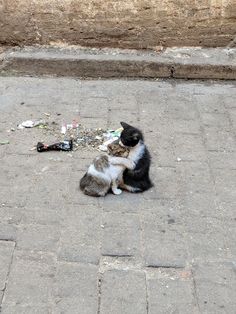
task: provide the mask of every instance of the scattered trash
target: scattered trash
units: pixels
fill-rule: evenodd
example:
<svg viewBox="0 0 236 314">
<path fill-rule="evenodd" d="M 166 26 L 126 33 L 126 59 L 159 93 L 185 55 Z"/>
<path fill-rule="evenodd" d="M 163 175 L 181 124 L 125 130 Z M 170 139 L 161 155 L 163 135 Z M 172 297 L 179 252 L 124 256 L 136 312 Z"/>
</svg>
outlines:
<svg viewBox="0 0 236 314">
<path fill-rule="evenodd" d="M 104 132 L 103 137 L 105 141 L 98 147 L 99 149 L 100 150 L 104 152 L 107 151 L 107 146 L 114 141 L 119 139 L 120 137 L 121 131 L 122 133 L 123 128 L 120 128 L 114 131 L 115 130 L 108 130 L 105 134 Z"/>
<path fill-rule="evenodd" d="M 33 121 L 31 120 L 27 120 L 23 122 L 19 125 L 18 126 L 19 129 L 30 128 L 36 127 L 38 126 L 42 128 L 45 128 L 47 126 L 47 122 L 44 120 Z"/>
<path fill-rule="evenodd" d="M 95 139 L 98 140 L 102 140 L 102 137 L 100 136 L 96 136 Z"/>
<path fill-rule="evenodd" d="M 112 138 L 108 140 L 103 143 L 104 144 L 99 145 L 98 149 L 99 147 L 99 151 L 100 150 L 104 152 L 108 151 L 107 150 L 107 146 L 117 139 L 119 138 Z"/>
<path fill-rule="evenodd" d="M 73 124 L 67 124 L 66 127 L 67 130 L 76 129 L 80 126 L 78 124 L 74 119 L 72 123 Z"/>
<path fill-rule="evenodd" d="M 40 142 L 38 142 L 37 146 L 37 150 L 38 152 L 53 151 L 51 150 L 60 151 L 71 151 L 73 148 L 73 141 L 71 140 L 66 140 L 61 142 L 49 145 L 44 144 Z"/>
<path fill-rule="evenodd" d="M 77 129 L 78 129 L 79 125 L 74 119 L 72 122 L 72 124 L 65 124 L 64 122 L 61 128 L 61 134 L 64 134 L 65 135 L 68 130 Z"/>
<path fill-rule="evenodd" d="M 65 136 L 67 129 L 66 123 L 65 125 L 64 122 L 61 128 L 61 134 L 64 134 Z"/>
<path fill-rule="evenodd" d="M 111 138 L 115 139 L 118 139 L 119 138 L 121 133 L 123 129 L 124 128 L 120 128 L 114 131 L 115 130 L 108 130 L 107 133 L 103 134 L 104 138 L 109 139 L 113 139 Z"/>
<path fill-rule="evenodd" d="M 77 130 L 76 128 L 77 134 L 74 135 L 75 141 L 75 145 L 78 147 L 84 147 L 97 149 L 103 142 L 104 141 L 104 137 L 103 135 L 106 131 L 100 128 L 94 129 L 90 128 L 86 128 L 79 124 Z M 71 130 L 72 134 L 74 130 Z"/>
<path fill-rule="evenodd" d="M 37 126 L 39 127 L 37 128 L 42 129 L 48 129 L 48 125 L 46 124 L 41 124 Z"/>
<path fill-rule="evenodd" d="M 0 141 L 0 145 L 4 145 L 9 144 L 11 143 L 7 140 L 3 141 Z"/>
<path fill-rule="evenodd" d="M 34 127 L 34 122 L 30 120 L 29 120 L 22 122 L 19 126 L 18 124 L 18 128 L 21 129 L 26 128 L 30 128 Z"/>
<path fill-rule="evenodd" d="M 123 129 L 121 128 L 114 130 L 108 130 L 101 128 L 87 128 L 82 125 L 78 123 L 78 119 L 73 119 L 70 123 L 62 122 L 61 128 L 57 126 L 60 123 L 57 119 L 53 120 L 52 117 L 52 113 L 44 112 L 43 114 L 47 117 L 46 120 L 41 119 L 37 120 L 27 120 L 18 125 L 18 129 L 31 128 L 37 127 L 37 128 L 45 130 L 48 134 L 52 135 L 56 138 L 58 142 L 54 144 L 50 145 L 46 145 L 40 142 L 39 142 L 37 146 L 30 149 L 30 151 L 37 149 L 38 152 L 53 150 L 63 150 L 68 151 L 72 150 L 72 142 L 73 144 L 73 150 L 77 150 L 82 148 L 86 148 L 97 149 L 106 152 L 107 150 L 107 146 L 112 142 L 119 139 L 121 133 Z M 59 117 L 62 113 L 54 113 Z M 15 131 L 12 127 L 8 132 Z M 67 140 L 65 142 L 65 136 Z"/>
<path fill-rule="evenodd" d="M 38 127 L 36 126 L 43 128 L 47 127 L 48 123 L 44 120 L 37 120 L 39 121 L 34 121 L 34 126 L 32 127 Z"/>
<path fill-rule="evenodd" d="M 71 124 L 67 124 L 66 126 L 66 130 L 70 130 L 73 129 L 73 125 Z"/>
</svg>

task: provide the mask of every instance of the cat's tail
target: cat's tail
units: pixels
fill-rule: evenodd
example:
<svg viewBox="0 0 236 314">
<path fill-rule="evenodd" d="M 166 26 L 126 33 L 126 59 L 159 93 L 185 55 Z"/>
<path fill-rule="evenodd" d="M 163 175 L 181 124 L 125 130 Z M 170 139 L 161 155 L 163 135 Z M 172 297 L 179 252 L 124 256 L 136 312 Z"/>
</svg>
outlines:
<svg viewBox="0 0 236 314">
<path fill-rule="evenodd" d="M 155 185 L 151 182 L 150 178 L 148 181 L 136 182 L 136 186 L 133 186 L 126 184 L 123 183 L 119 185 L 122 189 L 126 190 L 133 193 L 139 193 L 144 192 L 148 190 L 154 186 Z"/>
<path fill-rule="evenodd" d="M 135 187 L 132 187 L 132 186 L 122 183 L 124 184 L 120 184 L 119 186 L 120 188 L 130 192 L 133 193 L 139 193 L 143 191 L 139 188 Z"/>
</svg>

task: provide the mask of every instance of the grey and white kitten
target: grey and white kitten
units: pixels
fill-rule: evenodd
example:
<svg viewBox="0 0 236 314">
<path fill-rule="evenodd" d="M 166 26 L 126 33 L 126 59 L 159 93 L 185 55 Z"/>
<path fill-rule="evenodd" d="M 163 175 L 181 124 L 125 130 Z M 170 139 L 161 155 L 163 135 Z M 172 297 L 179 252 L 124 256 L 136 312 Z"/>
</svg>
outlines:
<svg viewBox="0 0 236 314">
<path fill-rule="evenodd" d="M 119 185 L 122 180 L 122 176 L 125 169 L 132 169 L 136 166 L 131 160 L 127 159 L 129 152 L 129 148 L 120 146 L 118 140 L 108 145 L 108 151 L 109 155 L 100 155 L 94 159 L 93 163 L 89 167 L 86 173 L 80 181 L 80 188 L 84 194 L 91 196 L 105 196 L 109 192 L 110 188 L 114 194 L 118 195 L 122 193 L 122 190 L 118 188 Z M 115 158 L 120 157 L 122 160 L 122 165 L 118 164 Z M 116 164 L 113 164 L 113 160 L 114 160 Z"/>
</svg>

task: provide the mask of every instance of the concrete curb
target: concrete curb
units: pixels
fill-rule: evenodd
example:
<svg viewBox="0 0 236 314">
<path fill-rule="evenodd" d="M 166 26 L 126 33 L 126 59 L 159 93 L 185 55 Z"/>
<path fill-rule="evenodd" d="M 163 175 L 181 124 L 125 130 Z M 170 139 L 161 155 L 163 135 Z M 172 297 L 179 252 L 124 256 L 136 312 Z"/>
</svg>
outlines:
<svg viewBox="0 0 236 314">
<path fill-rule="evenodd" d="M 89 49 L 73 47 L 60 48 L 52 47 L 27 47 L 21 48 L 9 49 L 0 54 L 0 75 L 55 76 L 62 76 L 84 78 L 147 78 L 151 79 L 160 78 L 209 79 L 215 79 L 236 80 L 236 48 L 173 48 L 169 48 L 162 52 L 125 50 L 115 49 Z"/>
</svg>

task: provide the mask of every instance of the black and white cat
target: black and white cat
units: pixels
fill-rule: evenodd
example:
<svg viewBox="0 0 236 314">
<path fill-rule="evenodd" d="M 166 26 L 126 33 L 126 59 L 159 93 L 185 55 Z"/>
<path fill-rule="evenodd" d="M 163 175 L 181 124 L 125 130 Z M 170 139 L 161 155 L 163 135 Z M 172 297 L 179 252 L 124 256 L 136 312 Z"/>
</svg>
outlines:
<svg viewBox="0 0 236 314">
<path fill-rule="evenodd" d="M 153 186 L 149 176 L 149 172 L 151 161 L 151 157 L 149 152 L 145 144 L 142 132 L 138 129 L 124 122 L 120 122 L 123 128 L 120 139 L 120 145 L 122 145 L 129 148 L 129 154 L 128 158 L 135 163 L 135 167 L 133 170 L 129 169 L 126 169 L 123 174 L 123 182 L 119 184 L 121 188 L 134 193 L 146 191 Z M 115 164 L 123 164 L 123 157 L 114 157 L 112 163 Z"/>
</svg>

